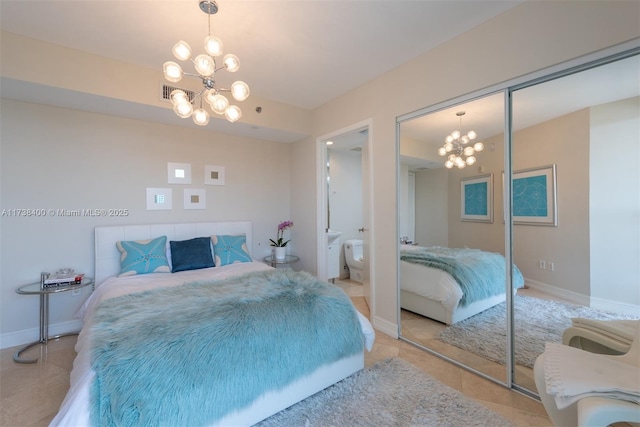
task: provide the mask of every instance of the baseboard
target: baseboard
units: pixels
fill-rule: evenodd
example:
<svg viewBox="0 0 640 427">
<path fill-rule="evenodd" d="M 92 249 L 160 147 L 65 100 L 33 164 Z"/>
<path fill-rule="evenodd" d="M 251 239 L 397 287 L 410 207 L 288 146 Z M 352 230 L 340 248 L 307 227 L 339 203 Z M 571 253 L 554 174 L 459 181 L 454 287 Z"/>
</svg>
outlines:
<svg viewBox="0 0 640 427">
<path fill-rule="evenodd" d="M 548 295 L 563 299 L 576 304 L 584 306 L 590 306 L 590 299 L 588 296 L 554 286 L 544 283 L 529 279 L 525 279 L 525 285 L 530 288 Z"/>
<path fill-rule="evenodd" d="M 24 345 L 38 340 L 40 332 L 39 333 L 39 327 L 4 334 L 0 335 L 0 349 L 15 347 Z M 71 321 L 63 322 L 49 325 L 49 336 L 53 336 L 72 332 L 79 331 L 83 324 L 81 320 L 73 320 Z"/>
<path fill-rule="evenodd" d="M 373 327 L 377 330 L 396 339 L 399 337 L 398 331 L 398 325 L 376 316 L 374 316 L 373 321 Z"/>
<path fill-rule="evenodd" d="M 585 296 L 585 295 L 563 289 L 530 279 L 525 279 L 525 284 L 530 288 L 548 295 L 554 296 L 576 304 L 600 310 L 637 316 L 640 316 L 640 306 L 594 297 Z"/>
<path fill-rule="evenodd" d="M 615 301 L 606 300 L 601 298 L 591 297 L 591 307 L 600 310 L 624 314 L 633 316 L 640 317 L 640 306 L 636 305 L 623 303 Z"/>
</svg>

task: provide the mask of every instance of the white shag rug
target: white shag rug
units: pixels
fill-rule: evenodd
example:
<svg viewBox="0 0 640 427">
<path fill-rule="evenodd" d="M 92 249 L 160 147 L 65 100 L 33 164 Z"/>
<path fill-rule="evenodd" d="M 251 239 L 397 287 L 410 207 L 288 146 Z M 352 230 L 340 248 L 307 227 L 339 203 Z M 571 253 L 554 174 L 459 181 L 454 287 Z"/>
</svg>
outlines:
<svg viewBox="0 0 640 427">
<path fill-rule="evenodd" d="M 600 311 L 587 307 L 532 297 L 517 295 L 514 299 L 514 310 L 515 364 L 532 368 L 537 357 L 544 352 L 545 342 L 562 343 L 562 335 L 565 329 L 571 326 L 571 317 L 579 317 L 600 320 L 633 319 L 633 316 L 621 315 Z M 453 345 L 498 363 L 505 364 L 506 356 L 506 303 L 502 303 L 485 311 L 446 328 L 436 338 L 441 341 Z"/>
<path fill-rule="evenodd" d="M 260 427 L 286 427 L 290 426 L 319 427 L 382 427 L 427 426 L 431 427 L 448 426 L 452 427 L 467 426 L 514 426 L 509 421 L 482 405 L 468 398 L 456 390 L 436 380 L 402 359 L 392 358 L 378 363 L 373 367 L 362 370 L 326 389 L 257 424 Z"/>
</svg>

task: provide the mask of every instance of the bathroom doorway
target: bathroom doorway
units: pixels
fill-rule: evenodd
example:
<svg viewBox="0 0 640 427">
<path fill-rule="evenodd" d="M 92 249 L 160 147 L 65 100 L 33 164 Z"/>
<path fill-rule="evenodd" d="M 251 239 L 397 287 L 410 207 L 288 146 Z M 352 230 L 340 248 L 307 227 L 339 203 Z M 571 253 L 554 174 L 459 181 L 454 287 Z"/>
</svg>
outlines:
<svg viewBox="0 0 640 427">
<path fill-rule="evenodd" d="M 371 130 L 370 121 L 365 121 L 318 138 L 318 257 L 317 266 L 318 276 L 322 279 L 349 280 L 349 270 L 346 266 L 344 243 L 353 240 L 362 241 L 362 271 L 357 272 L 357 283 L 362 282 L 362 293 L 369 307 L 373 307 L 372 300 L 372 280 L 370 272 L 371 249 L 369 242 L 372 237 L 369 225 L 371 212 L 370 177 L 369 171 Z"/>
</svg>

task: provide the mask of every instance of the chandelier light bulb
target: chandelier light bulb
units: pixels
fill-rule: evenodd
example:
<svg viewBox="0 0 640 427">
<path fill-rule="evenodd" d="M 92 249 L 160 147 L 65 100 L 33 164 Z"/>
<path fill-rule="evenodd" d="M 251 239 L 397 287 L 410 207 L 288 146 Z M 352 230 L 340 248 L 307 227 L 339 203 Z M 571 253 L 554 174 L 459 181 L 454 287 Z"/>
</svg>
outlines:
<svg viewBox="0 0 640 427">
<path fill-rule="evenodd" d="M 192 117 L 194 122 L 194 123 L 201 126 L 205 126 L 209 123 L 210 117 L 209 113 L 205 110 L 201 108 L 194 110 Z"/>
<path fill-rule="evenodd" d="M 453 144 L 451 143 L 445 143 L 445 145 L 443 147 L 446 153 L 447 152 L 451 152 L 453 149 Z"/>
<path fill-rule="evenodd" d="M 475 151 L 481 152 L 484 148 L 484 144 L 481 142 L 476 142 L 473 147 Z"/>
<path fill-rule="evenodd" d="M 231 91 L 233 98 L 238 101 L 242 101 L 246 100 L 249 96 L 250 92 L 249 86 L 245 82 L 241 81 L 235 81 L 231 86 Z"/>
<path fill-rule="evenodd" d="M 220 94 L 218 94 L 213 96 L 210 102 L 209 102 L 213 111 L 218 114 L 224 114 L 227 109 L 229 105 L 229 103 L 228 99 L 224 96 Z"/>
<path fill-rule="evenodd" d="M 460 139 L 461 144 L 465 145 L 469 143 L 470 141 L 470 139 L 465 135 L 463 135 Z"/>
<path fill-rule="evenodd" d="M 194 63 L 195 68 L 198 73 L 203 76 L 208 77 L 214 74 L 215 70 L 215 63 L 213 59 L 208 55 L 204 54 L 200 54 L 195 58 Z"/>
<path fill-rule="evenodd" d="M 176 89 L 171 92 L 170 97 L 171 101 L 174 106 L 179 103 L 184 102 L 189 102 L 188 98 L 186 94 L 183 90 L 179 89 Z"/>
<path fill-rule="evenodd" d="M 192 53 L 190 45 L 186 41 L 181 40 L 173 46 L 172 52 L 177 59 L 184 61 L 191 59 L 191 53 Z"/>
<path fill-rule="evenodd" d="M 206 91 L 205 89 L 203 96 L 206 102 L 210 104 L 211 104 L 214 102 L 214 98 L 217 93 L 217 90 L 215 89 L 207 89 Z"/>
<path fill-rule="evenodd" d="M 193 108 L 191 104 L 187 102 L 180 102 L 174 106 L 174 111 L 179 117 L 183 118 L 187 118 L 191 116 L 193 112 Z"/>
<path fill-rule="evenodd" d="M 469 140 L 474 140 L 477 136 L 476 132 L 472 130 L 467 133 L 467 138 L 468 136 Z"/>
<path fill-rule="evenodd" d="M 459 138 L 460 136 L 460 131 L 456 130 L 451 133 L 451 136 L 454 140 Z"/>
<path fill-rule="evenodd" d="M 205 38 L 204 45 L 205 51 L 210 55 L 214 57 L 220 56 L 223 52 L 223 45 L 222 41 L 218 38 L 214 36 L 209 36 Z"/>
<path fill-rule="evenodd" d="M 445 167 L 449 169 L 451 169 L 453 166 L 453 162 L 451 160 L 447 160 L 445 163 Z"/>
<path fill-rule="evenodd" d="M 234 122 L 238 120 L 242 117 L 242 113 L 240 108 L 234 105 L 230 105 L 226 110 L 225 112 L 225 116 L 229 122 Z"/>
<path fill-rule="evenodd" d="M 445 142 L 448 143 L 452 143 L 454 140 L 453 136 L 449 135 L 445 138 Z"/>
<path fill-rule="evenodd" d="M 447 153 L 445 148 L 444 147 L 440 147 L 438 150 L 438 154 L 441 156 L 445 156 L 446 154 Z"/>
<path fill-rule="evenodd" d="M 469 156 L 465 161 L 467 165 L 471 165 L 475 164 L 476 160 L 477 159 L 473 156 Z"/>
<path fill-rule="evenodd" d="M 472 156 L 475 152 L 474 148 L 470 146 L 464 147 L 463 154 L 467 156 Z"/>
<path fill-rule="evenodd" d="M 234 72 L 238 71 L 240 64 L 239 66 L 239 61 L 238 57 L 232 54 L 227 54 L 224 58 L 223 62 L 226 69 L 230 72 Z"/>
<path fill-rule="evenodd" d="M 180 66 L 176 63 L 172 61 L 168 61 L 163 64 L 163 68 L 165 79 L 171 82 L 177 82 L 181 80 L 183 75 L 183 71 Z"/>
</svg>

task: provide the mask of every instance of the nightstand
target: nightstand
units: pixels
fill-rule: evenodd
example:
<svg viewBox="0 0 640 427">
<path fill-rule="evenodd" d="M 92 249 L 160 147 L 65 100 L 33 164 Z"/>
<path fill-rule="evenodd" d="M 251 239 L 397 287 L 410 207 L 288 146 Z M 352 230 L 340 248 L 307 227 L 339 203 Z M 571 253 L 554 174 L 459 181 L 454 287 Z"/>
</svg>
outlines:
<svg viewBox="0 0 640 427">
<path fill-rule="evenodd" d="M 40 299 L 40 336 L 38 341 L 26 345 L 14 353 L 13 360 L 18 363 L 35 363 L 39 359 L 21 359 L 19 354 L 34 346 L 40 344 L 46 345 L 49 339 L 55 339 L 79 334 L 77 332 L 67 333 L 49 337 L 49 295 L 64 292 L 71 291 L 94 285 L 94 280 L 85 276 L 79 284 L 62 285 L 43 288 L 40 282 L 24 285 L 15 290 L 17 293 L 23 295 L 39 295 Z"/>
<path fill-rule="evenodd" d="M 285 258 L 281 259 L 276 258 L 274 255 L 269 255 L 264 258 L 264 262 L 265 262 L 276 268 L 279 266 L 277 265 L 283 265 L 287 266 L 296 262 L 300 259 L 298 256 L 292 255 L 286 255 Z"/>
</svg>

